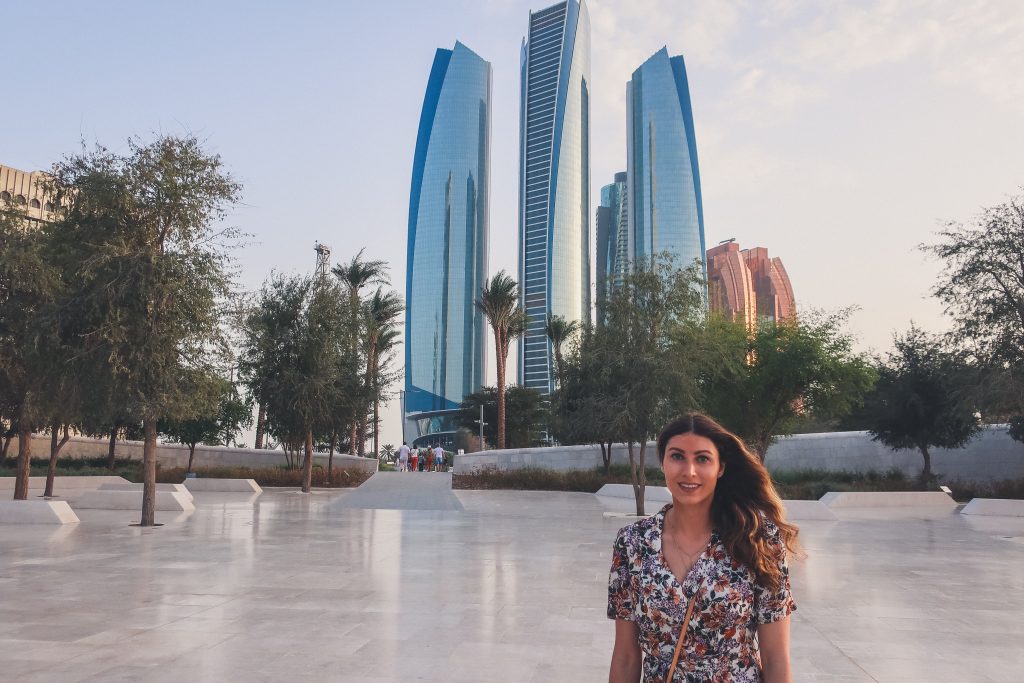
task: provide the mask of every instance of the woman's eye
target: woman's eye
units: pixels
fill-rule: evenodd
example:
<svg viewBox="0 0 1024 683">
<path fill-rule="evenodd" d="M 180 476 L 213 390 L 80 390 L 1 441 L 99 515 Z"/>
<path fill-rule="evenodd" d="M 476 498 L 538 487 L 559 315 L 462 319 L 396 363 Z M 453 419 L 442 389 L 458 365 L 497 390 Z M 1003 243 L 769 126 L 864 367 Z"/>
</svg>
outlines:
<svg viewBox="0 0 1024 683">
<path fill-rule="evenodd" d="M 697 462 L 703 463 L 710 462 L 710 458 L 705 455 L 701 455 L 697 457 Z"/>
</svg>

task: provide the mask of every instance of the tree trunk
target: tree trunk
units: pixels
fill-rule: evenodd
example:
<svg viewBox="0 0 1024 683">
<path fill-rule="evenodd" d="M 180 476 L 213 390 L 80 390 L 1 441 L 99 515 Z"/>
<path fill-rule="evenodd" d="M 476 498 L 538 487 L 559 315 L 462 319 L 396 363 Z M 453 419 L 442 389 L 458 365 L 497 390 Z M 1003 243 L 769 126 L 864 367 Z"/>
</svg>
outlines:
<svg viewBox="0 0 1024 683">
<path fill-rule="evenodd" d="M 187 469 L 187 472 L 190 473 L 192 472 L 193 461 L 194 457 L 194 453 L 196 446 L 195 442 L 189 445 L 189 457 Z"/>
<path fill-rule="evenodd" d="M 349 455 L 356 455 L 356 444 L 358 428 L 358 408 L 354 408 L 352 415 L 352 422 L 350 426 L 350 444 Z"/>
<path fill-rule="evenodd" d="M 645 443 L 641 442 L 640 447 L 639 454 L 637 454 L 633 443 L 630 439 L 627 443 L 627 448 L 629 456 L 631 476 L 631 480 L 634 492 L 637 516 L 645 516 L 645 493 L 646 475 L 644 467 Z"/>
<path fill-rule="evenodd" d="M 262 400 L 258 403 L 257 418 L 254 449 L 258 450 L 263 449 L 266 424 L 266 409 Z"/>
<path fill-rule="evenodd" d="M 306 430 L 303 469 L 303 476 L 302 493 L 311 493 L 311 487 L 313 439 L 312 428 Z"/>
<path fill-rule="evenodd" d="M 142 509 L 140 525 L 144 527 L 155 525 L 156 473 L 156 451 L 157 431 L 155 419 L 148 418 L 143 421 L 144 433 L 143 472 L 143 487 Z"/>
<path fill-rule="evenodd" d="M 329 488 L 332 484 L 333 464 L 333 454 L 334 456 L 337 440 L 337 430 L 333 430 L 331 435 L 327 474 L 327 484 Z"/>
<path fill-rule="evenodd" d="M 931 483 L 934 479 L 931 467 L 931 460 L 930 453 L 927 447 L 923 445 L 918 447 L 923 456 L 924 462 L 924 467 L 921 476 L 922 483 L 927 484 Z"/>
<path fill-rule="evenodd" d="M 115 450 L 117 434 L 119 427 L 116 425 L 111 429 L 108 449 L 107 462 L 107 468 L 113 470 L 115 467 Z"/>
<path fill-rule="evenodd" d="M 24 410 L 19 419 L 19 427 L 18 432 L 19 444 L 16 473 L 14 500 L 27 500 L 30 472 L 32 430 Z"/>
<path fill-rule="evenodd" d="M 506 444 L 505 417 L 505 359 L 498 346 L 497 357 L 497 423 L 497 449 L 504 449 Z M 496 332 L 496 342 L 500 341 Z"/>
<path fill-rule="evenodd" d="M 13 426 L 12 430 L 3 436 L 2 455 L 0 455 L 3 459 L 7 459 L 10 444 L 13 438 Z"/>
<path fill-rule="evenodd" d="M 365 444 L 367 437 L 367 418 L 366 411 L 363 411 L 359 426 L 357 439 L 358 443 L 357 448 L 357 454 L 361 457 L 365 455 Z"/>
<path fill-rule="evenodd" d="M 610 470 L 612 441 L 606 442 L 602 441 L 599 442 L 601 449 L 603 466 L 605 475 L 609 474 Z"/>
<path fill-rule="evenodd" d="M 367 437 L 368 410 L 365 409 L 361 412 L 359 426 L 359 434 L 358 453 L 361 457 L 365 455 L 365 444 Z M 367 388 L 371 390 L 374 386 L 373 377 L 373 370 L 375 354 L 375 347 L 371 346 L 368 353 L 367 362 L 367 367 L 364 380 Z"/>
<path fill-rule="evenodd" d="M 376 397 L 374 401 L 373 424 L 373 452 L 375 457 L 379 458 L 380 453 L 379 450 L 379 401 Z"/>
<path fill-rule="evenodd" d="M 50 455 L 47 472 L 46 484 L 43 496 L 52 498 L 56 466 L 60 451 L 69 439 L 69 428 L 67 424 L 63 425 L 63 435 L 58 442 L 58 432 L 60 428 L 59 422 L 51 424 L 51 440 Z"/>
</svg>

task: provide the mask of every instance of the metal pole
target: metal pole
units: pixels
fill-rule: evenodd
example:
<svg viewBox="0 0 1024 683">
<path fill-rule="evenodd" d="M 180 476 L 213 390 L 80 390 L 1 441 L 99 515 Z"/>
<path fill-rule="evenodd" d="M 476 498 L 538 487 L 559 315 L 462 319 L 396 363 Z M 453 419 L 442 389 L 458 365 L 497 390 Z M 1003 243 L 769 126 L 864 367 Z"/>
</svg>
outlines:
<svg viewBox="0 0 1024 683">
<path fill-rule="evenodd" d="M 480 409 L 480 436 L 481 450 L 485 450 L 484 431 L 484 406 L 481 402 Z"/>
</svg>

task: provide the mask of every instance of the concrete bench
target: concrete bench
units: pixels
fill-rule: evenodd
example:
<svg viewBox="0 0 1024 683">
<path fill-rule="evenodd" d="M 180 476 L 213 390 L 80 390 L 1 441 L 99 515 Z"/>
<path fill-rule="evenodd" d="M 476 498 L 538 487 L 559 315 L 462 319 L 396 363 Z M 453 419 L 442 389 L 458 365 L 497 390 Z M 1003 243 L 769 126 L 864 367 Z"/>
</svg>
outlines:
<svg viewBox="0 0 1024 683">
<path fill-rule="evenodd" d="M 819 500 L 831 509 L 844 508 L 878 508 L 901 507 L 922 507 L 955 509 L 957 505 L 956 501 L 946 493 L 939 491 L 898 491 L 894 492 L 828 492 Z"/>
<path fill-rule="evenodd" d="M 783 504 L 786 514 L 787 521 L 834 521 L 838 519 L 834 511 L 819 500 L 788 500 L 783 500 Z"/>
<path fill-rule="evenodd" d="M 143 494 L 141 490 L 101 490 L 84 492 L 74 503 L 74 509 L 141 510 Z M 194 506 L 191 494 L 173 490 L 157 490 L 155 498 L 155 509 L 159 511 L 194 511 Z"/>
<path fill-rule="evenodd" d="M 186 489 L 192 492 L 222 492 L 245 493 L 262 493 L 262 488 L 252 479 L 202 478 L 190 478 L 184 480 L 183 485 Z"/>
<path fill-rule="evenodd" d="M 22 524 L 59 525 L 79 522 L 80 520 L 66 501 L 36 500 L 23 500 L 19 501 L 5 500 L 0 502 L 0 524 Z"/>
<path fill-rule="evenodd" d="M 961 510 L 961 514 L 968 515 L 993 516 L 1024 517 L 1024 500 L 1002 499 L 994 499 L 974 498 Z"/>
<path fill-rule="evenodd" d="M 634 490 L 632 484 L 604 484 L 594 495 L 613 498 L 625 498 L 631 500 L 635 500 Z M 666 487 L 653 485 L 649 485 L 645 487 L 645 500 L 664 504 L 672 501 L 671 495 Z"/>
</svg>

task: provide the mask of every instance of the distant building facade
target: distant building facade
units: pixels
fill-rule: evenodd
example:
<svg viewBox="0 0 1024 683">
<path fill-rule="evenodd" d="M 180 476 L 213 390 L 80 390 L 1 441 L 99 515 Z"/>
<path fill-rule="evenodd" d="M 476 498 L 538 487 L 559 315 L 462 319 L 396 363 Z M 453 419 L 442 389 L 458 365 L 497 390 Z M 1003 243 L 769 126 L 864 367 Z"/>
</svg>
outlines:
<svg viewBox="0 0 1024 683">
<path fill-rule="evenodd" d="M 590 321 L 591 299 L 589 170 L 590 22 L 585 0 L 568 0 L 530 14 L 528 36 L 524 39 L 521 55 L 519 245 L 519 279 L 522 306 L 528 316 L 527 331 L 520 341 L 518 355 L 518 383 L 548 394 L 554 389 L 552 348 L 544 330 L 549 316 L 558 315 L 570 321 Z"/>
<path fill-rule="evenodd" d="M 707 250 L 709 301 L 710 310 L 721 314 L 733 320 L 742 322 L 752 330 L 760 320 L 782 321 L 796 319 L 796 306 L 792 286 L 781 259 L 769 257 L 767 249 L 762 247 L 741 250 L 737 243 L 730 241 Z"/>
<path fill-rule="evenodd" d="M 11 206 L 22 212 L 29 222 L 30 226 L 53 220 L 55 208 L 52 199 L 48 198 L 42 183 L 49 175 L 42 171 L 25 172 L 8 166 L 0 165 L 0 206 Z"/>
<path fill-rule="evenodd" d="M 627 271 L 629 259 L 628 208 L 627 193 L 627 172 L 615 173 L 613 183 L 604 186 L 601 190 L 600 204 L 597 209 L 596 220 L 597 243 L 596 248 L 596 295 L 597 313 L 600 317 L 615 282 Z"/>
<path fill-rule="evenodd" d="M 458 41 L 452 50 L 437 49 L 426 89 L 414 156 L 409 211 L 406 286 L 405 353 L 405 387 L 402 404 L 405 440 L 416 445 L 440 443 L 450 447 L 455 433 L 454 412 L 466 396 L 481 389 L 485 376 L 486 320 L 475 304 L 487 276 L 492 65 Z"/>
<path fill-rule="evenodd" d="M 630 250 L 630 260 L 641 258 L 650 259 L 666 251 L 674 256 L 679 267 L 689 267 L 696 261 L 704 264 L 705 248 L 703 207 L 693 116 L 683 56 L 669 57 L 666 47 L 662 48 L 634 71 L 626 89 L 627 113 L 627 162 Z"/>
</svg>

